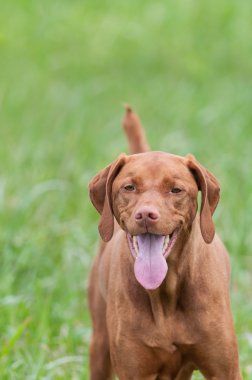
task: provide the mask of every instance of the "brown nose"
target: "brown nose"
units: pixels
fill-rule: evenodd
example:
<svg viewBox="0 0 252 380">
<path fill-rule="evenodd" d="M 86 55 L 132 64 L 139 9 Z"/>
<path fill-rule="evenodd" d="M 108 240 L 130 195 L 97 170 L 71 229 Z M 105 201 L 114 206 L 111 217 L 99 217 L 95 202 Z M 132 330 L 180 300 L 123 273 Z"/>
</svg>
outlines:
<svg viewBox="0 0 252 380">
<path fill-rule="evenodd" d="M 135 217 L 136 222 L 141 225 L 147 223 L 153 223 L 157 222 L 160 216 L 158 212 L 155 208 L 149 206 L 145 206 L 143 207 L 142 207 L 136 212 Z"/>
</svg>

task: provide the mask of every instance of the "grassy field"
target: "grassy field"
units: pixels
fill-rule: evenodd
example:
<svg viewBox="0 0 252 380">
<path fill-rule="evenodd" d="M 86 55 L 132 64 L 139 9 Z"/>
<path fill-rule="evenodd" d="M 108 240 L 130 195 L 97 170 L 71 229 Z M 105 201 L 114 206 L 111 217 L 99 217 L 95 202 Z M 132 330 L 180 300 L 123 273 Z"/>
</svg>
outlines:
<svg viewBox="0 0 252 380">
<path fill-rule="evenodd" d="M 1 3 L 0 22 L 0 259 L 0 378 L 10 380 L 88 379 L 88 344 L 90 336 L 90 322 L 86 301 L 87 278 L 98 240 L 97 226 L 98 216 L 91 206 L 87 193 L 87 185 L 92 176 L 128 148 L 119 124 L 123 113 L 122 103 L 126 101 L 133 105 L 141 116 L 153 148 L 183 155 L 191 152 L 220 179 L 222 191 L 221 203 L 215 214 L 216 228 L 229 249 L 232 262 L 232 303 L 239 345 L 241 366 L 244 379 L 252 379 L 252 174 L 252 5 L 250 0 L 165 1 L 147 2 L 142 0 L 122 2 L 111 0 L 100 1 L 60 0 L 14 0 Z"/>
</svg>

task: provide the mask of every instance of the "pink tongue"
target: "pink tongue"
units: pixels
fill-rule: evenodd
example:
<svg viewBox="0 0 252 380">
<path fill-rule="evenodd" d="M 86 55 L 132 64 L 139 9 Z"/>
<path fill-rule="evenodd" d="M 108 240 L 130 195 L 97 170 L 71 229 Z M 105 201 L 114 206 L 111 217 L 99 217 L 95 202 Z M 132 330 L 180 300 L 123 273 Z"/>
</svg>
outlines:
<svg viewBox="0 0 252 380">
<path fill-rule="evenodd" d="M 154 289 L 158 288 L 164 279 L 166 275 L 168 268 L 167 263 L 162 253 L 165 236 L 156 235 L 150 234 L 137 235 L 137 239 L 139 251 L 134 265 L 134 270 L 136 278 L 143 287 L 147 289 Z"/>
</svg>

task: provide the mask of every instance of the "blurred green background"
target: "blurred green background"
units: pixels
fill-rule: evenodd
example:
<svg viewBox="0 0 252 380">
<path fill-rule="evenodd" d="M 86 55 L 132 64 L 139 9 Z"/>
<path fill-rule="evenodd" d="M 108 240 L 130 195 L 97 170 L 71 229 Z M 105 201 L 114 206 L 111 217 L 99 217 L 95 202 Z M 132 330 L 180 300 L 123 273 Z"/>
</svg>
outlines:
<svg viewBox="0 0 252 380">
<path fill-rule="evenodd" d="M 97 228 L 98 216 L 88 200 L 87 185 L 92 176 L 128 147 L 119 123 L 123 113 L 122 102 L 129 102 L 140 114 L 153 149 L 184 155 L 191 152 L 220 179 L 223 196 L 215 215 L 216 228 L 229 249 L 232 262 L 232 303 L 240 352 L 240 360 L 244 379 L 252 379 L 252 183 L 252 4 L 250 0 L 166 1 L 147 2 L 142 0 L 122 2 L 114 0 L 97 1 L 63 0 L 15 0 L 1 2 L 0 15 L 0 250 L 1 257 L 0 274 L 0 379 L 88 379 L 88 344 L 91 330 L 86 301 L 87 278 L 97 245 L 98 237 Z"/>
</svg>

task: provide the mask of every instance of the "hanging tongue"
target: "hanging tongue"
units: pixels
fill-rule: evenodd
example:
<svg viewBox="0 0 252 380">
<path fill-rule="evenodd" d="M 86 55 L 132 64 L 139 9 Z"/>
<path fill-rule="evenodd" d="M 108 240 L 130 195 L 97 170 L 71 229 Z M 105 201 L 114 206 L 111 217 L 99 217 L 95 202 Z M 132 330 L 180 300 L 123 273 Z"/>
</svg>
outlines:
<svg viewBox="0 0 252 380">
<path fill-rule="evenodd" d="M 158 288 L 164 279 L 166 275 L 168 268 L 166 260 L 163 254 L 163 247 L 165 236 L 149 234 L 142 234 L 137 236 L 138 249 L 139 249 L 137 257 L 135 261 L 134 268 L 134 272 L 137 280 L 144 288 L 149 289 L 154 289 Z"/>
</svg>

